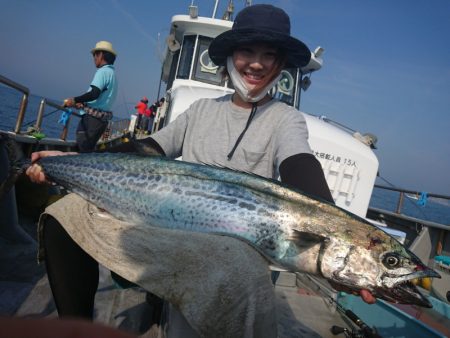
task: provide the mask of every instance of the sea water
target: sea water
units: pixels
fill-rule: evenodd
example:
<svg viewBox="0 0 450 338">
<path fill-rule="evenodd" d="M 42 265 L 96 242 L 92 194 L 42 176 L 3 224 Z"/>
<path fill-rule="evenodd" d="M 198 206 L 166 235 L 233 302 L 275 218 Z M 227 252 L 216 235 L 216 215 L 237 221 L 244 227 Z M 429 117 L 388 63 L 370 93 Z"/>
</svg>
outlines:
<svg viewBox="0 0 450 338">
<path fill-rule="evenodd" d="M 10 131 L 14 130 L 19 109 L 23 94 L 17 90 L 4 86 L 0 84 L 0 130 L 6 131 Z M 51 138 L 59 138 L 64 126 L 59 122 L 62 112 L 53 107 L 46 105 L 42 122 L 41 129 L 45 136 Z M 40 103 L 43 98 L 35 95 L 29 95 L 27 107 L 22 125 L 21 131 L 26 132 L 28 128 L 34 126 L 37 116 L 40 104 Z M 67 140 L 75 140 L 75 133 L 78 122 L 78 117 L 72 116 L 69 124 Z M 58 102 L 57 100 L 50 99 L 51 101 Z"/>
<path fill-rule="evenodd" d="M 419 206 L 416 201 L 405 196 L 402 211 L 403 214 L 422 219 L 446 225 L 450 225 L 450 201 L 442 199 L 429 198 L 424 206 Z M 18 111 L 22 97 L 21 93 L 15 90 L 0 84 L 0 130 L 9 131 L 14 129 Z M 396 209 L 399 193 L 382 189 L 375 188 L 370 202 L 371 207 L 392 211 Z M 61 111 L 55 111 L 55 108 L 48 106 L 43 114 L 49 115 L 43 119 L 41 128 L 46 137 L 54 138 L 58 138 L 62 131 L 63 125 L 58 122 L 62 113 Z M 30 95 L 28 104 L 23 124 L 22 131 L 26 131 L 28 127 L 33 125 L 36 118 L 40 102 L 42 98 L 34 95 Z M 75 132 L 78 121 L 77 117 L 73 116 L 69 125 L 69 131 L 67 139 L 71 140 L 75 139 Z"/>
</svg>

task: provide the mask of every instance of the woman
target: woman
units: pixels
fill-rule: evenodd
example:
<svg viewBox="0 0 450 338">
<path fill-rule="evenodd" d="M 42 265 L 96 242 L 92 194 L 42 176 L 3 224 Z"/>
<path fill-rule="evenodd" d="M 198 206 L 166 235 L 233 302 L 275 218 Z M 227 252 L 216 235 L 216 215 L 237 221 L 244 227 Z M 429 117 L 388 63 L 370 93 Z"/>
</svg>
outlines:
<svg viewBox="0 0 450 338">
<path fill-rule="evenodd" d="M 221 34 L 212 43 L 209 49 L 209 55 L 216 65 L 224 66 L 236 90 L 234 94 L 215 99 L 202 99 L 193 103 L 190 108 L 173 122 L 139 144 L 172 158 L 180 156 L 186 161 L 215 165 L 253 173 L 269 178 L 281 177 L 282 181 L 310 194 L 332 201 L 320 164 L 313 155 L 307 141 L 308 134 L 305 120 L 297 110 L 283 103 L 272 99 L 268 92 L 278 81 L 282 69 L 286 67 L 303 67 L 309 62 L 311 53 L 302 42 L 290 36 L 290 24 L 288 15 L 280 9 L 269 5 L 256 5 L 245 8 L 238 14 L 231 30 Z M 196 289 L 182 294 L 182 300 L 178 305 L 193 328 L 203 336 L 238 336 L 277 337 L 273 291 L 265 264 L 251 248 L 233 239 L 223 239 L 233 248 L 228 255 L 214 256 L 220 251 L 217 239 L 189 235 L 191 239 L 185 245 L 197 240 L 193 255 L 209 245 L 214 249 L 206 251 L 208 257 L 197 257 L 203 264 L 221 262 L 219 269 L 216 263 L 210 272 L 222 269 L 225 273 L 221 275 L 211 292 Z M 52 216 L 44 228 L 44 243 L 49 277 L 59 313 L 88 316 L 92 314 L 93 303 L 98 277 L 96 261 L 75 244 L 65 230 L 72 235 L 70 228 L 78 226 L 73 222 L 68 221 L 60 225 L 55 219 L 59 219 L 55 208 L 64 206 L 63 201 L 46 213 Z M 75 276 L 77 281 L 70 287 L 82 290 L 67 292 L 70 280 L 59 273 L 67 264 L 68 258 L 57 255 L 56 243 L 66 243 L 59 249 L 65 251 L 69 241 L 73 247 L 71 271 L 64 274 Z M 151 281 L 158 274 L 153 274 L 143 285 L 140 279 L 138 284 L 170 301 L 180 300 L 159 289 L 160 285 Z M 201 306 L 209 310 L 201 313 L 215 324 L 210 326 L 198 316 L 189 312 L 190 307 L 186 302 L 194 303 L 201 298 Z M 191 281 L 207 289 L 199 271 L 194 267 L 185 273 L 185 281 Z M 34 182 L 44 182 L 45 177 L 38 166 L 33 166 L 26 172 Z M 60 154 L 55 152 L 40 152 L 32 155 L 33 161 L 41 157 Z M 231 309 L 221 310 L 225 293 L 230 299 Z M 157 234 L 152 233 L 148 241 L 148 248 L 158 245 L 155 241 L 151 242 Z M 368 302 L 374 301 L 370 293 L 363 291 L 362 296 Z M 233 261 L 240 249 L 244 250 L 238 261 Z M 72 272 L 74 264 L 83 267 L 76 273 Z M 178 251 L 181 255 L 190 251 L 187 247 Z M 168 277 L 165 282 L 169 285 L 177 282 Z M 85 299 L 84 307 L 75 308 Z M 222 303 L 213 303 L 218 298 L 222 298 Z M 90 283 L 79 285 L 89 278 Z M 213 277 L 207 274 L 209 282 Z"/>
</svg>

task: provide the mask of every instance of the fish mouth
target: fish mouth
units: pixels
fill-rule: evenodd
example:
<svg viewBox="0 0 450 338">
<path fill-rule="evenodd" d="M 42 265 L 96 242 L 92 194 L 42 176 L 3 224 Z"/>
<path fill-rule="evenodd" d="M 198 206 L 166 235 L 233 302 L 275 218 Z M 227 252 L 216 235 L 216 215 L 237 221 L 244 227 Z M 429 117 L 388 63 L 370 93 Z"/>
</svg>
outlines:
<svg viewBox="0 0 450 338">
<path fill-rule="evenodd" d="M 419 290 L 411 281 L 406 281 L 399 284 L 392 288 L 388 289 L 384 289 L 380 288 L 376 290 L 375 295 L 378 297 L 393 303 L 404 304 L 408 304 L 417 305 L 423 307 L 432 308 L 432 304 L 430 302 Z"/>
<path fill-rule="evenodd" d="M 393 287 L 389 288 L 376 288 L 373 293 L 378 297 L 391 302 L 401 304 L 408 304 L 415 305 L 423 307 L 432 308 L 432 304 L 430 302 L 427 297 L 425 297 L 413 283 L 412 280 L 418 278 L 442 278 L 438 273 L 431 269 L 427 268 L 426 270 L 414 273 L 404 277 L 404 280 L 398 281 Z"/>
</svg>

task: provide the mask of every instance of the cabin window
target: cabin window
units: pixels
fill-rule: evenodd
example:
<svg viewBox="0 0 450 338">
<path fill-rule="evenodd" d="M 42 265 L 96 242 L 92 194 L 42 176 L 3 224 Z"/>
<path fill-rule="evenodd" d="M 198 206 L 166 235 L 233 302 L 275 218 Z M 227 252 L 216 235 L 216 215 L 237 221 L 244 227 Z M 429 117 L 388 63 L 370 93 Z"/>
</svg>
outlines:
<svg viewBox="0 0 450 338">
<path fill-rule="evenodd" d="M 167 80 L 167 84 L 166 89 L 170 89 L 172 87 L 175 76 L 176 68 L 178 61 L 180 53 L 179 50 L 175 52 L 172 58 L 171 64 Z"/>
<path fill-rule="evenodd" d="M 215 85 L 223 86 L 223 77 L 222 73 L 223 67 L 219 67 L 213 63 L 209 56 L 208 52 L 208 48 L 210 44 L 213 39 L 207 37 L 199 36 L 197 47 L 196 60 L 194 67 L 193 80 L 209 83 Z"/>
<path fill-rule="evenodd" d="M 189 36 L 184 36 L 182 48 L 179 63 L 177 78 L 182 79 L 189 79 L 191 65 L 193 57 L 193 53 L 195 44 L 195 40 L 196 36 L 194 35 L 187 35 Z"/>
</svg>

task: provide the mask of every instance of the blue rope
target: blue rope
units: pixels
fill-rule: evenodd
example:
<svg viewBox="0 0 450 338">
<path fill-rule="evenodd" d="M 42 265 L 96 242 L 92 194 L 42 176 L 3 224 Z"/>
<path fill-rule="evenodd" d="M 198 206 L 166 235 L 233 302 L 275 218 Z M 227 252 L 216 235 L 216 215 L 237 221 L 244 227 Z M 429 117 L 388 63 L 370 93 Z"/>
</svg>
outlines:
<svg viewBox="0 0 450 338">
<path fill-rule="evenodd" d="M 62 126 L 66 126 L 70 116 L 72 113 L 73 112 L 72 109 L 68 109 L 63 111 L 58 121 L 58 123 L 64 125 Z"/>
<path fill-rule="evenodd" d="M 421 192 L 420 195 L 419 199 L 417 200 L 417 204 L 421 206 L 425 206 L 427 202 L 427 193 L 425 192 Z"/>
</svg>

